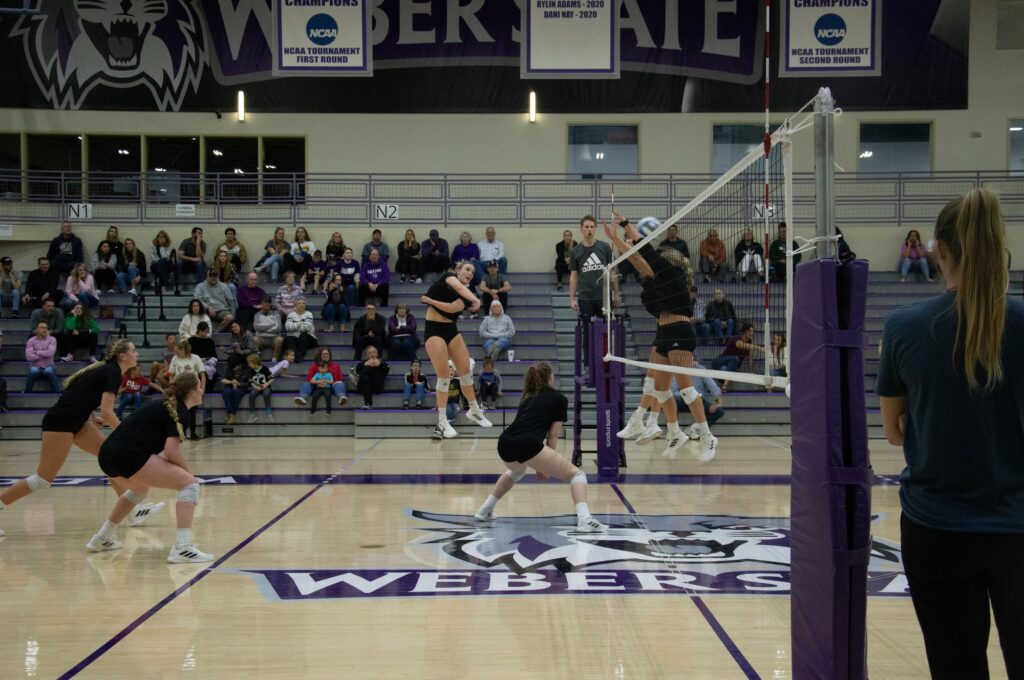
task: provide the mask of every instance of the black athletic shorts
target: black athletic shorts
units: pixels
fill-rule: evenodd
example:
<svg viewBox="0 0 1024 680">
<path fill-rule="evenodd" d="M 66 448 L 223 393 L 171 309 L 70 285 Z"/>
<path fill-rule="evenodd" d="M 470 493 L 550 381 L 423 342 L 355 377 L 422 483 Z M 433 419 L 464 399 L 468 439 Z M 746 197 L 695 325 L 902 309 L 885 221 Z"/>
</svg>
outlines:
<svg viewBox="0 0 1024 680">
<path fill-rule="evenodd" d="M 655 350 L 660 356 L 668 357 L 670 351 L 687 351 L 692 353 L 696 349 L 697 338 L 691 322 L 677 322 L 670 324 L 658 326 L 654 344 Z"/>
<path fill-rule="evenodd" d="M 99 452 L 98 460 L 101 470 L 109 477 L 120 477 L 129 478 L 136 474 L 148 461 L 151 455 L 140 448 L 134 448 L 126 450 L 114 450 L 104 445 Z"/>
<path fill-rule="evenodd" d="M 83 420 L 70 420 L 64 417 L 52 415 L 48 413 L 42 418 L 41 429 L 44 432 L 55 432 L 77 434 L 85 425 L 89 420 L 89 415 Z"/>
<path fill-rule="evenodd" d="M 498 452 L 501 459 L 505 462 L 510 462 L 525 463 L 540 453 L 543 449 L 545 445 L 543 441 L 537 441 L 531 438 L 513 437 L 507 436 L 503 433 L 499 438 L 498 443 Z"/>
<path fill-rule="evenodd" d="M 449 323 L 425 320 L 424 342 L 431 337 L 441 337 L 445 342 L 447 346 L 459 333 L 457 322 L 453 321 Z"/>
</svg>

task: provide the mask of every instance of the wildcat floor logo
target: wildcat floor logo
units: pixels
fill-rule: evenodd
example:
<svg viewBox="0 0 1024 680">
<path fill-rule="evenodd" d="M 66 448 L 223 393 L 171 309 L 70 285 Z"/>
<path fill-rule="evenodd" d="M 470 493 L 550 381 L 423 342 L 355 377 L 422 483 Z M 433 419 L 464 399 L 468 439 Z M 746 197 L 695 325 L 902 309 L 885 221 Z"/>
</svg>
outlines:
<svg viewBox="0 0 1024 680">
<path fill-rule="evenodd" d="M 189 88 L 197 89 L 207 58 L 199 14 L 189 0 L 38 0 L 35 8 L 39 13 L 19 17 L 8 37 L 22 40 L 25 55 L 37 84 L 47 101 L 56 108 L 79 109 L 94 88 L 101 85 L 123 89 L 141 87 L 148 88 L 160 110 L 179 110 Z"/>
<path fill-rule="evenodd" d="M 604 533 L 578 533 L 575 515 L 536 517 L 503 517 L 483 524 L 466 515 L 449 515 L 410 509 L 407 515 L 417 523 L 413 530 L 423 534 L 405 546 L 404 552 L 407 559 L 433 568 L 352 569 L 223 569 L 219 572 L 249 575 L 269 601 L 315 600 L 372 597 L 562 594 L 789 594 L 789 520 L 785 518 L 757 518 L 713 515 L 671 516 L 597 515 L 610 528 Z M 869 569 L 868 592 L 872 595 L 908 595 L 897 544 L 875 539 Z"/>
</svg>

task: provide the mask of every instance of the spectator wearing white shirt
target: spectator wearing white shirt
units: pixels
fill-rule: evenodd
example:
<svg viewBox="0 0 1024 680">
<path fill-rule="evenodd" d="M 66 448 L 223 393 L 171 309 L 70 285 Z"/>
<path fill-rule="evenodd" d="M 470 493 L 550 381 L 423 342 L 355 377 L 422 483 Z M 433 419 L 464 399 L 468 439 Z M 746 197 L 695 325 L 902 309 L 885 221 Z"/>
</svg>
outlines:
<svg viewBox="0 0 1024 680">
<path fill-rule="evenodd" d="M 315 334 L 315 327 L 312 313 L 306 310 L 306 298 L 298 298 L 295 302 L 295 308 L 288 316 L 285 323 L 286 336 L 283 343 L 284 351 L 293 350 L 297 359 L 302 362 L 308 349 L 318 346 L 318 341 Z"/>
<path fill-rule="evenodd" d="M 284 260 L 286 271 L 294 272 L 300 277 L 304 277 L 312 260 L 312 255 L 317 249 L 315 245 L 309 238 L 307 230 L 303 227 L 299 227 L 295 229 L 294 240 L 291 245 L 290 252 L 285 254 Z"/>
<path fill-rule="evenodd" d="M 482 278 L 484 273 L 481 263 L 485 263 L 493 260 L 498 262 L 499 272 L 505 275 L 507 268 L 507 260 L 504 243 L 500 240 L 496 240 L 496 231 L 494 227 L 488 226 L 485 231 L 485 239 L 478 242 L 478 247 L 480 251 L 479 261 L 477 263 L 478 273 L 478 277 Z"/>
</svg>

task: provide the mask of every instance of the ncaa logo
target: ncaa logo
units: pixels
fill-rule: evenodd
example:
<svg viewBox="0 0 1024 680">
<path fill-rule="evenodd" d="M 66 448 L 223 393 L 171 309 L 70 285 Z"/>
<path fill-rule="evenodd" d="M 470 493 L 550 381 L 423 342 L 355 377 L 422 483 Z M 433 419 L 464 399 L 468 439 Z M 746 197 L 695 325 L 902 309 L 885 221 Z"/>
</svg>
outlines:
<svg viewBox="0 0 1024 680">
<path fill-rule="evenodd" d="M 330 15 L 321 13 L 311 17 L 307 23 L 306 30 L 307 35 L 310 41 L 319 46 L 325 46 L 331 44 L 338 36 L 338 25 L 334 18 Z"/>
<path fill-rule="evenodd" d="M 830 13 L 820 17 L 816 23 L 814 29 L 814 33 L 817 40 L 822 44 L 826 46 L 833 46 L 838 44 L 844 40 L 846 35 L 846 24 L 842 17 L 836 14 Z"/>
</svg>

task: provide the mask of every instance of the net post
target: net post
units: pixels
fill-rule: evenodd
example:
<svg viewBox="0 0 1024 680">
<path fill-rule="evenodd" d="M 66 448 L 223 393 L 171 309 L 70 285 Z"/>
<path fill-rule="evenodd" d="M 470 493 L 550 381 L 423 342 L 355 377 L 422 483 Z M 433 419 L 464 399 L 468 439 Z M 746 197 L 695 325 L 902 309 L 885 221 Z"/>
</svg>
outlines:
<svg viewBox="0 0 1024 680">
<path fill-rule="evenodd" d="M 607 353 L 623 354 L 625 350 L 621 322 L 613 318 L 609 323 L 595 317 L 592 321 L 590 338 L 591 368 L 596 394 L 596 423 L 598 482 L 617 482 L 620 466 L 626 466 L 624 443 L 616 434 L 624 425 L 625 387 L 625 366 L 618 362 L 608 361 L 604 358 Z"/>
<path fill-rule="evenodd" d="M 835 103 L 829 88 L 822 86 L 814 100 L 814 141 L 817 237 L 830 237 L 835 235 L 835 198 L 834 194 L 835 160 L 834 135 Z M 817 259 L 828 257 L 828 242 L 819 241 L 816 248 Z"/>
<path fill-rule="evenodd" d="M 573 409 L 573 442 L 572 461 L 575 466 L 582 466 L 582 386 L 584 378 L 581 368 L 583 362 L 581 354 L 578 350 L 574 355 L 574 363 L 573 386 L 574 392 Z M 582 346 L 584 336 L 583 329 L 584 320 L 578 316 L 575 331 L 575 345 L 578 349 Z"/>
</svg>

